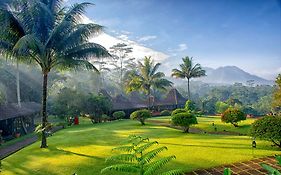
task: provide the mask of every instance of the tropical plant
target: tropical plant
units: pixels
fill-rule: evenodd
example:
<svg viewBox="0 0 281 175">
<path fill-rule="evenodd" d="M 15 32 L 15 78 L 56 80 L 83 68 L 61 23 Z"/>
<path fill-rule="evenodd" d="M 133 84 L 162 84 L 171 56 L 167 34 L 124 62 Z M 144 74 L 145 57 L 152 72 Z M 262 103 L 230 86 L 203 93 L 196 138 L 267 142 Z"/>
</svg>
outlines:
<svg viewBox="0 0 281 175">
<path fill-rule="evenodd" d="M 266 116 L 262 118 L 257 120 L 252 124 L 251 133 L 252 136 L 255 137 L 270 141 L 275 145 L 281 148 L 281 116 Z"/>
<path fill-rule="evenodd" d="M 221 101 L 218 101 L 218 103 L 217 101 L 215 105 L 216 111 L 219 115 L 220 114 L 224 113 L 230 106 L 229 104 L 228 106 L 228 104 Z"/>
<path fill-rule="evenodd" d="M 147 94 L 148 100 L 148 109 L 150 109 L 151 105 L 151 92 L 152 88 L 156 90 L 166 90 L 166 88 L 171 86 L 172 82 L 166 79 L 165 78 L 165 74 L 162 72 L 157 72 L 157 71 L 161 64 L 159 63 L 154 64 L 154 61 L 150 58 L 152 57 L 145 57 L 143 62 L 142 64 L 139 60 L 138 65 L 138 67 L 136 71 L 132 71 L 128 73 L 127 78 L 125 83 L 126 85 L 127 92 L 138 91 L 142 91 Z"/>
<path fill-rule="evenodd" d="M 124 119 L 126 115 L 127 114 L 123 111 L 117 111 L 112 114 L 115 119 Z"/>
<path fill-rule="evenodd" d="M 276 87 L 273 95 L 273 99 L 272 104 L 276 111 L 281 113 L 281 75 L 280 73 L 276 79 L 275 84 L 276 82 Z"/>
<path fill-rule="evenodd" d="M 169 149 L 165 146 L 155 148 L 155 145 L 159 145 L 157 141 L 151 141 L 147 138 L 144 138 L 140 136 L 129 136 L 129 140 L 127 141 L 127 145 L 114 148 L 113 147 L 113 151 L 121 151 L 126 153 L 114 155 L 106 159 L 106 162 L 121 162 L 116 164 L 109 166 L 101 170 L 101 173 L 106 173 L 104 172 L 112 171 L 124 173 L 129 173 L 141 175 L 180 175 L 184 174 L 182 170 L 172 170 L 165 172 L 160 173 L 159 171 L 168 163 L 173 159 L 177 158 L 174 156 L 161 157 L 161 158 L 157 157 L 160 153 Z"/>
<path fill-rule="evenodd" d="M 81 24 L 82 16 L 87 6 L 91 5 L 91 3 L 86 3 L 76 4 L 69 8 L 63 8 L 62 5 L 63 1 L 59 0 L 41 0 L 35 1 L 32 0 L 28 1 L 16 1 L 20 3 L 16 13 L 8 13 L 4 20 L 10 21 L 11 24 L 24 28 L 26 32 L 17 42 L 13 48 L 13 54 L 31 62 L 37 63 L 40 67 L 43 75 L 42 102 L 42 128 L 46 127 L 47 121 L 46 105 L 47 99 L 47 90 L 48 74 L 53 68 L 66 69 L 84 67 L 84 68 L 97 70 L 87 59 L 91 57 L 98 57 L 108 55 L 108 53 L 105 48 L 97 44 L 89 42 L 89 38 L 103 29 L 100 25 L 90 23 L 88 24 Z M 45 130 L 42 130 L 42 137 L 41 148 L 47 148 L 47 143 Z M 17 33 L 18 31 L 12 28 L 5 32 Z"/>
<path fill-rule="evenodd" d="M 171 114 L 171 116 L 175 115 L 179 113 L 182 113 L 189 112 L 185 109 L 179 108 L 174 110 L 173 110 Z"/>
<path fill-rule="evenodd" d="M 190 92 L 190 79 L 199 77 L 206 76 L 205 71 L 205 69 L 204 71 L 199 63 L 195 64 L 194 65 L 192 56 L 190 59 L 187 55 L 185 58 L 182 58 L 183 64 L 180 64 L 180 70 L 178 69 L 173 69 L 172 72 L 172 76 L 178 78 L 187 79 L 187 83 L 188 87 L 187 89 L 188 93 L 188 99 L 192 98 L 191 97 Z"/>
<path fill-rule="evenodd" d="M 187 100 L 185 104 L 185 109 L 191 111 L 195 111 L 196 109 L 196 107 L 194 102 L 190 100 Z"/>
<path fill-rule="evenodd" d="M 189 112 L 183 112 L 185 113 L 180 113 L 173 115 L 172 116 L 172 121 L 173 125 L 180 126 L 183 128 L 183 132 L 186 133 L 190 132 L 189 131 L 190 126 L 198 123 L 197 120 L 196 116 L 193 113 Z"/>
<path fill-rule="evenodd" d="M 221 116 L 221 121 L 227 123 L 231 123 L 233 126 L 238 127 L 238 122 L 244 120 L 246 120 L 246 115 L 239 109 L 230 107 L 230 108 L 227 109 Z"/>
<path fill-rule="evenodd" d="M 267 170 L 270 175 L 281 175 L 281 172 L 277 170 L 277 169 L 270 166 L 264 163 L 259 164 L 266 170 Z M 281 166 L 281 156 L 279 155 L 276 156 L 277 163 Z"/>
<path fill-rule="evenodd" d="M 140 110 L 134 111 L 135 112 L 131 113 L 130 118 L 134 120 L 138 120 L 142 125 L 145 125 L 145 121 L 146 119 L 151 117 L 151 112 L 149 110 L 143 109 L 144 110 Z"/>
<path fill-rule="evenodd" d="M 232 172 L 230 168 L 225 168 L 223 174 L 224 175 L 231 175 L 232 173 L 230 172 Z"/>
</svg>

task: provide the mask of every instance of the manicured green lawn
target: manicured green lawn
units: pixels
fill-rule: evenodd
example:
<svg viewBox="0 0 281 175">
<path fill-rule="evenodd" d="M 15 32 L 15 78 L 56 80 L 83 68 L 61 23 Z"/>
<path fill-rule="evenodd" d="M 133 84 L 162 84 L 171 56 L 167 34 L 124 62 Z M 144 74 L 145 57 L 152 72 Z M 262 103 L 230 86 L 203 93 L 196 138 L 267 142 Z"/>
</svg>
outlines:
<svg viewBox="0 0 281 175">
<path fill-rule="evenodd" d="M 100 170 L 106 166 L 105 158 L 112 155 L 111 149 L 119 144 L 131 134 L 141 135 L 159 141 L 159 143 L 167 146 L 169 150 L 160 154 L 163 156 L 172 155 L 176 155 L 177 159 L 168 164 L 166 169 L 175 168 L 181 168 L 190 171 L 196 169 L 210 167 L 242 161 L 269 155 L 280 154 L 280 151 L 270 146 L 269 142 L 257 141 L 257 148 L 252 155 L 251 143 L 251 139 L 246 136 L 208 135 L 210 134 L 185 134 L 176 129 L 148 124 L 142 127 L 137 121 L 124 120 L 115 122 L 98 124 L 94 125 L 88 122 L 78 126 L 74 126 L 60 131 L 56 133 L 48 139 L 49 145 L 49 149 L 40 149 L 38 142 L 10 156 L 2 161 L 3 167 L 3 174 L 8 175 L 13 175 L 17 174 L 26 175 L 70 175 L 75 172 L 79 175 L 93 175 L 100 174 Z"/>
<path fill-rule="evenodd" d="M 248 136 L 251 125 L 256 119 L 251 118 L 247 118 L 247 119 L 238 123 L 239 125 L 239 127 L 235 127 L 231 124 L 229 123 L 225 123 L 221 122 L 221 118 L 218 116 L 204 116 L 202 117 L 198 117 L 197 116 L 198 124 L 191 127 L 196 128 L 198 128 L 204 130 L 204 131 L 213 132 L 215 131 L 215 127 L 217 128 L 217 132 L 226 131 L 234 132 L 246 135 Z M 170 123 L 171 117 L 172 116 L 167 116 L 163 117 L 157 117 L 150 119 L 153 120 L 157 120 Z M 213 122 L 214 124 L 216 126 L 213 126 Z"/>
</svg>

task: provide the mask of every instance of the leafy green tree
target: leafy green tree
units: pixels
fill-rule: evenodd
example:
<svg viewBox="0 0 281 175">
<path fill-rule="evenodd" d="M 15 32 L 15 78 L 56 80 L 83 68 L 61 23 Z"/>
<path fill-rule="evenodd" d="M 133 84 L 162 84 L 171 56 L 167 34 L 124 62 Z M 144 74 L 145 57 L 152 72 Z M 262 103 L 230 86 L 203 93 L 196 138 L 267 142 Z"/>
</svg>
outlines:
<svg viewBox="0 0 281 175">
<path fill-rule="evenodd" d="M 126 115 L 127 114 L 123 111 L 117 111 L 112 114 L 115 119 L 124 119 Z"/>
<path fill-rule="evenodd" d="M 251 131 L 251 135 L 254 137 L 257 137 L 266 140 L 270 141 L 275 145 L 281 148 L 281 116 L 266 116 L 262 118 L 255 121 L 252 125 Z"/>
<path fill-rule="evenodd" d="M 206 76 L 205 70 L 203 70 L 200 64 L 194 64 L 193 61 L 192 56 L 190 59 L 187 55 L 185 58 L 182 58 L 183 62 L 183 64 L 180 64 L 180 70 L 178 69 L 173 69 L 172 72 L 172 76 L 176 77 L 177 78 L 187 79 L 188 87 L 188 99 L 191 99 L 190 90 L 190 79 L 199 77 Z"/>
<path fill-rule="evenodd" d="M 94 95 L 92 94 L 88 96 L 88 97 L 84 102 L 82 109 L 82 112 L 85 114 L 91 115 L 90 116 L 92 123 L 100 123 L 102 120 L 102 115 L 105 114 L 109 113 L 112 108 L 112 104 L 110 100 L 106 97 L 102 95 Z"/>
<path fill-rule="evenodd" d="M 179 113 L 182 113 L 189 112 L 185 109 L 179 108 L 174 110 L 173 110 L 171 114 L 171 116 L 175 115 Z"/>
<path fill-rule="evenodd" d="M 226 103 L 219 101 L 218 102 L 217 101 L 215 105 L 216 111 L 219 115 L 220 114 L 224 113 L 230 106 Z"/>
<path fill-rule="evenodd" d="M 14 53 L 22 58 L 28 59 L 28 61 L 33 62 L 40 66 L 43 75 L 42 102 L 42 127 L 46 127 L 47 121 L 46 105 L 47 99 L 47 85 L 49 72 L 54 68 L 65 69 L 82 67 L 97 70 L 87 59 L 91 57 L 97 57 L 104 56 L 108 54 L 105 48 L 97 44 L 89 42 L 88 38 L 102 30 L 102 26 L 95 24 L 81 24 L 81 19 L 86 7 L 92 4 L 88 3 L 76 4 L 67 9 L 62 7 L 62 1 L 58 0 L 39 0 L 37 1 L 18 1 L 22 2 L 16 12 L 5 19 L 18 26 L 24 26 L 27 32 L 17 42 L 13 48 Z M 42 136 L 41 148 L 46 148 L 47 146 L 46 134 L 43 129 Z M 10 28 L 7 32 L 11 31 L 13 33 L 18 31 L 16 29 Z"/>
<path fill-rule="evenodd" d="M 113 147 L 113 151 L 120 151 L 126 153 L 114 155 L 106 159 L 106 162 L 116 163 L 101 170 L 101 173 L 109 172 L 114 171 L 112 172 L 128 173 L 142 175 L 182 175 L 184 174 L 182 170 L 172 170 L 165 172 L 160 173 L 159 171 L 168 163 L 177 157 L 173 156 L 161 157 L 162 158 L 157 157 L 160 153 L 169 149 L 165 146 L 157 147 L 155 149 L 155 145 L 159 145 L 157 141 L 151 141 L 147 138 L 143 138 L 140 136 L 129 136 L 129 140 L 127 141 L 127 145 L 114 148 Z"/>
<path fill-rule="evenodd" d="M 186 133 L 190 132 L 189 131 L 190 126 L 198 123 L 197 120 L 196 116 L 192 113 L 188 112 L 183 112 L 185 113 L 180 113 L 173 115 L 172 116 L 172 123 L 177 126 L 181 126 L 183 128 L 183 132 Z"/>
<path fill-rule="evenodd" d="M 231 108 L 229 108 L 222 114 L 221 118 L 222 122 L 229 123 L 230 123 L 236 127 L 238 127 L 238 122 L 244 120 L 246 120 L 246 116 L 240 109 L 229 107 Z"/>
<path fill-rule="evenodd" d="M 185 109 L 191 111 L 195 111 L 196 109 L 196 107 L 194 102 L 190 100 L 187 100 L 185 104 Z"/>
<path fill-rule="evenodd" d="M 281 114 L 281 74 L 279 74 L 276 79 L 275 84 L 276 82 L 275 92 L 274 90 L 272 105 L 275 109 L 275 110 L 280 112 Z"/>
<path fill-rule="evenodd" d="M 154 61 L 150 58 L 152 57 L 145 57 L 143 63 L 139 61 L 138 66 L 136 71 L 132 71 L 128 73 L 127 78 L 125 83 L 126 85 L 127 92 L 138 91 L 142 91 L 147 94 L 148 100 L 148 109 L 150 109 L 151 105 L 151 97 L 150 99 L 152 87 L 154 89 L 162 90 L 166 90 L 166 88 L 171 86 L 173 84 L 169 80 L 165 79 L 165 74 L 162 72 L 157 72 L 157 71 L 161 64 L 159 63 L 154 64 Z"/>
<path fill-rule="evenodd" d="M 146 119 L 151 117 L 151 114 L 149 110 L 144 109 L 142 110 L 138 110 L 133 112 L 130 116 L 131 119 L 140 121 L 142 125 L 145 125 L 145 121 Z"/>
</svg>

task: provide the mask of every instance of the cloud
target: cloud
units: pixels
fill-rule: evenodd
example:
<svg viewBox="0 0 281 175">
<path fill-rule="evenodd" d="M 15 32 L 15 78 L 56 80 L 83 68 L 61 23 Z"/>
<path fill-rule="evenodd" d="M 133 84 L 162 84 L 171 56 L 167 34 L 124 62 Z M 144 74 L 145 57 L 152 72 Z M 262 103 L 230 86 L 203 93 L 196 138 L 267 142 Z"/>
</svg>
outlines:
<svg viewBox="0 0 281 175">
<path fill-rule="evenodd" d="M 104 32 L 103 32 L 96 36 L 95 36 L 89 40 L 92 42 L 94 42 L 99 44 L 103 46 L 107 49 L 108 49 L 112 46 L 118 43 L 124 43 L 128 45 L 133 48 L 133 52 L 128 54 L 130 55 L 129 56 L 138 59 L 136 60 L 140 60 L 142 59 L 146 56 L 150 56 L 157 62 L 162 62 L 168 58 L 169 56 L 166 54 L 162 52 L 157 51 L 148 47 L 146 47 L 142 45 L 137 42 L 130 40 L 129 41 L 128 34 L 131 32 L 123 31 L 122 34 L 116 37 L 115 37 Z M 83 18 L 83 23 L 87 23 L 94 22 L 94 21 L 85 16 Z"/>
<path fill-rule="evenodd" d="M 144 36 L 138 39 L 138 42 L 142 42 L 145 41 L 143 42 L 150 40 L 156 39 L 158 37 L 154 35 L 147 35 L 149 36 Z"/>
<path fill-rule="evenodd" d="M 182 52 L 188 49 L 187 44 L 183 43 L 179 44 L 178 43 L 178 47 L 173 49 L 169 48 L 168 51 L 172 56 L 176 56 L 178 52 Z"/>
<path fill-rule="evenodd" d="M 184 44 L 179 44 L 178 47 L 177 51 L 178 50 L 180 52 L 187 50 L 187 48 L 188 48 L 186 44 L 182 43 Z"/>
</svg>

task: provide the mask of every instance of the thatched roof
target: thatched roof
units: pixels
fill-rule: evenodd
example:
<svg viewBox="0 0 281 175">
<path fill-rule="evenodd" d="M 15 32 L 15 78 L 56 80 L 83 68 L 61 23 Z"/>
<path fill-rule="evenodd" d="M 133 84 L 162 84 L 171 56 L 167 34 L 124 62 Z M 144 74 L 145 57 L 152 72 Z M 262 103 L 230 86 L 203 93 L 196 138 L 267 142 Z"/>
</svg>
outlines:
<svg viewBox="0 0 281 175">
<path fill-rule="evenodd" d="M 21 107 L 19 107 L 16 103 L 12 103 L 1 105 L 0 106 L 0 120 L 5 120 L 10 118 L 14 118 L 24 116 L 28 116 L 37 113 L 41 111 L 41 106 L 39 103 L 31 102 L 25 102 L 21 103 Z"/>
<path fill-rule="evenodd" d="M 122 95 L 118 95 L 114 98 L 112 98 L 112 101 L 113 109 L 116 110 L 130 109 L 135 108 L 132 102 L 130 102 L 127 98 Z"/>
<path fill-rule="evenodd" d="M 168 93 L 164 99 L 158 100 L 156 98 L 154 105 L 172 105 L 185 104 L 185 103 L 187 99 L 186 99 L 179 93 L 177 89 L 173 88 L 175 89 L 171 89 Z"/>
</svg>

